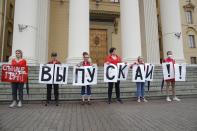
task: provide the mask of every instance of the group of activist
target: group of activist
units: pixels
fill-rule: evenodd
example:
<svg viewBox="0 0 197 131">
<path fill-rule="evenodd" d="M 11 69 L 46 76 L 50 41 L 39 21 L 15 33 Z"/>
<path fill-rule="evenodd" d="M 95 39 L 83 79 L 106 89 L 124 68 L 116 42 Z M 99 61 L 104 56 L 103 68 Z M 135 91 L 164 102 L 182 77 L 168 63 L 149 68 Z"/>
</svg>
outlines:
<svg viewBox="0 0 197 131">
<path fill-rule="evenodd" d="M 17 106 L 18 107 L 22 107 L 23 95 L 23 90 L 25 82 L 28 80 L 28 73 L 27 69 L 25 73 L 25 69 L 24 71 L 24 75 L 26 73 L 26 77 L 22 78 L 20 77 L 16 78 L 12 78 L 16 80 L 14 81 L 8 81 L 11 82 L 12 94 L 12 102 L 9 107 L 13 107 Z M 166 101 L 170 102 L 170 101 L 174 100 L 175 101 L 180 101 L 180 99 L 176 96 L 175 89 L 175 78 L 165 80 L 166 84 Z M 16 67 L 27 67 L 27 63 L 25 59 L 23 59 L 23 52 L 20 50 L 16 50 L 15 53 L 15 58 L 12 59 L 10 65 L 14 67 L 10 68 L 12 67 L 7 68 L 7 70 L 15 70 L 19 69 Z M 51 94 L 52 88 L 54 89 L 54 93 L 55 103 L 57 107 L 59 104 L 59 84 L 55 83 L 51 84 L 46 84 L 47 88 L 46 99 L 45 107 L 46 106 L 50 103 L 51 99 Z M 115 84 L 116 99 L 118 102 L 123 103 L 123 102 L 120 96 L 120 80 L 115 81 L 117 82 L 108 82 L 108 104 L 112 104 L 112 92 Z M 105 65 L 107 65 L 112 64 L 117 66 L 119 62 L 120 63 L 123 63 L 121 57 L 116 54 L 116 48 L 111 47 L 109 51 L 109 55 L 106 57 L 105 61 Z M 91 105 L 91 85 L 83 85 L 85 86 L 81 86 L 81 98 L 82 96 L 81 104 L 84 105 L 86 104 Z M 141 82 L 136 82 L 136 89 L 137 102 L 148 102 L 146 98 L 145 97 L 145 84 L 146 80 Z M 78 67 L 95 66 L 91 62 L 90 56 L 89 56 L 88 52 L 84 52 L 82 53 L 83 61 L 76 65 Z M 145 71 L 146 69 L 145 63 L 143 57 L 139 56 L 140 57 L 136 58 L 136 62 L 129 64 L 129 68 L 131 68 L 131 69 L 135 67 L 135 65 L 141 65 Z M 51 60 L 46 64 L 59 65 L 62 63 L 57 59 L 57 53 L 53 52 L 51 55 Z M 167 54 L 167 58 L 163 60 L 163 62 L 172 63 L 173 66 L 175 63 L 175 61 L 172 57 L 172 52 L 168 50 Z M 169 89 L 170 85 L 172 88 L 172 100 L 170 99 L 169 94 Z M 6 74 L 2 74 L 6 77 L 8 75 Z M 86 96 L 87 98 L 87 103 L 85 100 Z M 19 74 L 22 73 L 20 70 Z M 18 100 L 17 97 L 17 93 L 18 95 Z M 11 74 L 10 77 L 11 79 Z M 150 85 L 150 80 L 149 83 Z"/>
</svg>

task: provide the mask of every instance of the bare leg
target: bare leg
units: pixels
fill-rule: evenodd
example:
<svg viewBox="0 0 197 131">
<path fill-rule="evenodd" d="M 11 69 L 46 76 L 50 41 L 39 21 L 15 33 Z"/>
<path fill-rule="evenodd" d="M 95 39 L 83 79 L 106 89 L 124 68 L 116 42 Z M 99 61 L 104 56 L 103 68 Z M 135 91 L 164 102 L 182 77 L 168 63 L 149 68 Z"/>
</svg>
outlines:
<svg viewBox="0 0 197 131">
<path fill-rule="evenodd" d="M 171 102 L 171 100 L 169 96 L 169 92 L 170 82 L 168 82 L 170 81 L 166 82 L 166 97 L 167 95 L 166 100 L 167 102 Z"/>
<path fill-rule="evenodd" d="M 169 92 L 170 82 L 166 82 L 166 96 L 169 97 Z"/>
<path fill-rule="evenodd" d="M 175 82 L 171 82 L 172 90 L 172 94 L 174 98 L 176 96 L 175 89 Z"/>
</svg>

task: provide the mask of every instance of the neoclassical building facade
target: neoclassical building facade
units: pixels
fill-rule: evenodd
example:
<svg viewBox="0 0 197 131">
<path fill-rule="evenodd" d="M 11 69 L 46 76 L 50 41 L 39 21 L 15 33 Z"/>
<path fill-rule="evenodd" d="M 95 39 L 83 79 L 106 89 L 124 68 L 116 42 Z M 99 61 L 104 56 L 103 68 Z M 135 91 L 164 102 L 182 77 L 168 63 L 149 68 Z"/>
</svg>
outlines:
<svg viewBox="0 0 197 131">
<path fill-rule="evenodd" d="M 16 49 L 22 49 L 25 57 L 29 63 L 46 63 L 50 57 L 51 52 L 58 52 L 58 59 L 65 63 L 76 63 L 81 60 L 82 52 L 85 51 L 89 52 L 93 62 L 102 65 L 110 47 L 116 47 L 118 55 L 122 56 L 123 60 L 129 62 L 135 61 L 138 56 L 143 56 L 146 62 L 155 64 L 159 64 L 164 57 L 166 57 L 166 52 L 169 50 L 173 51 L 174 58 L 180 63 L 184 62 L 196 64 L 197 51 L 195 43 L 197 35 L 197 13 L 196 8 L 197 4 L 197 0 L 132 0 L 53 0 L 15 0 L 14 7 L 15 7 L 14 11 L 13 38 L 11 47 L 10 58 L 13 56 Z"/>
</svg>

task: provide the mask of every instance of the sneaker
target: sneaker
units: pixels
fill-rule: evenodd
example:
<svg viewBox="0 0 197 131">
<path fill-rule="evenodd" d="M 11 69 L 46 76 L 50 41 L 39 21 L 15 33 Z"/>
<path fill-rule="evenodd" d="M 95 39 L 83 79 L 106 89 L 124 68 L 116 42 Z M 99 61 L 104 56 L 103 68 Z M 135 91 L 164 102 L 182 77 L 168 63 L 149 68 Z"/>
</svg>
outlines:
<svg viewBox="0 0 197 131">
<path fill-rule="evenodd" d="M 17 102 L 16 104 L 16 101 L 13 101 L 10 105 L 9 107 L 12 108 L 15 106 L 16 106 Z"/>
<path fill-rule="evenodd" d="M 171 102 L 171 101 L 170 97 L 167 97 L 166 100 L 167 102 Z"/>
<path fill-rule="evenodd" d="M 108 100 L 108 104 L 111 104 L 111 100 Z"/>
<path fill-rule="evenodd" d="M 45 104 L 46 107 L 49 103 L 48 99 Z"/>
<path fill-rule="evenodd" d="M 18 107 L 22 107 L 22 102 L 20 100 L 17 105 Z"/>
<path fill-rule="evenodd" d="M 84 105 L 86 103 L 83 101 L 82 100 L 81 105 Z"/>
<path fill-rule="evenodd" d="M 57 101 L 55 102 L 56 106 L 59 106 L 59 102 Z"/>
<path fill-rule="evenodd" d="M 144 98 L 143 98 L 143 102 L 149 102 Z"/>
<path fill-rule="evenodd" d="M 179 98 L 175 96 L 173 99 L 175 101 L 180 101 L 180 99 Z"/>
<path fill-rule="evenodd" d="M 141 102 L 140 98 L 138 98 L 137 102 Z"/>
<path fill-rule="evenodd" d="M 89 101 L 88 100 L 87 105 L 91 105 L 91 102 Z"/>
<path fill-rule="evenodd" d="M 121 99 L 117 99 L 118 102 L 122 104 L 123 104 L 123 101 Z"/>
</svg>

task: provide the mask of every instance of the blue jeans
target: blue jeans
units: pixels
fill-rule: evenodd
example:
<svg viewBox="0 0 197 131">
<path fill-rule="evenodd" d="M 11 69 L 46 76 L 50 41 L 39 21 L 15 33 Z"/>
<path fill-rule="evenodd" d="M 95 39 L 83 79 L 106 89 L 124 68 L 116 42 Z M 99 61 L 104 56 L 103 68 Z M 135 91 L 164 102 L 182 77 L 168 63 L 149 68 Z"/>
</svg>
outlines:
<svg viewBox="0 0 197 131">
<path fill-rule="evenodd" d="M 144 94 L 145 91 L 144 86 L 145 86 L 145 82 L 136 82 L 137 88 L 137 97 L 144 97 L 145 92 Z"/>
<path fill-rule="evenodd" d="M 85 95 L 90 96 L 91 94 L 91 88 L 88 84 L 87 86 L 83 86 L 81 88 L 81 95 L 84 96 Z M 87 91 L 85 93 L 85 88 L 87 87 Z"/>
</svg>

